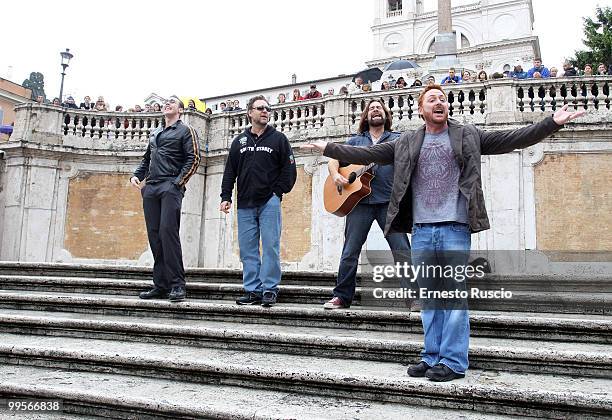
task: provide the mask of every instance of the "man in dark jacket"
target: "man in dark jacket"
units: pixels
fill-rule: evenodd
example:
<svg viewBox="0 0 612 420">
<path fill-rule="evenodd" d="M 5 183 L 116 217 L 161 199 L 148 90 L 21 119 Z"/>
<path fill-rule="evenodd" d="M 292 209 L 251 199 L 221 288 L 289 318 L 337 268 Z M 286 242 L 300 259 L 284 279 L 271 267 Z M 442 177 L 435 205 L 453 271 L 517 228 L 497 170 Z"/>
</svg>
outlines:
<svg viewBox="0 0 612 420">
<path fill-rule="evenodd" d="M 140 189 L 143 199 L 143 207 L 149 242 L 154 257 L 153 278 L 154 288 L 139 295 L 141 299 L 164 298 L 168 297 L 170 301 L 182 301 L 186 298 L 185 277 L 179 232 L 182 201 L 186 189 L 185 185 L 198 168 L 201 159 L 198 138 L 195 130 L 180 120 L 180 115 L 184 110 L 184 104 L 177 96 L 171 96 L 162 108 L 166 124 L 151 133 L 145 155 L 130 180 L 133 186 Z"/>
<path fill-rule="evenodd" d="M 376 220 L 381 229 L 385 227 L 387 211 L 392 189 L 394 169 L 393 165 L 381 165 L 370 169 L 375 175 L 370 184 L 371 190 L 370 195 L 362 199 L 346 217 L 344 235 L 344 243 L 338 271 L 336 286 L 333 291 L 333 298 L 324 304 L 324 309 L 337 309 L 350 307 L 355 294 L 356 278 L 359 256 L 362 248 L 367 239 L 372 223 Z M 371 100 L 367 104 L 361 116 L 359 127 L 359 134 L 350 138 L 347 143 L 352 146 L 368 146 L 396 141 L 398 134 L 391 131 L 391 111 L 379 100 Z M 398 260 L 408 260 L 407 255 L 411 249 L 406 233 L 393 233 L 385 237 L 391 250 L 398 256 Z M 350 181 L 339 173 L 339 168 L 348 164 L 333 159 L 328 162 L 328 169 L 331 176 L 338 187 L 345 187 Z"/>
<path fill-rule="evenodd" d="M 281 201 L 283 194 L 290 192 L 295 183 L 297 174 L 295 162 L 291 147 L 285 135 L 268 124 L 271 109 L 265 97 L 260 95 L 250 99 L 247 106 L 247 116 L 252 125 L 233 140 L 227 158 L 222 184 L 220 211 L 228 214 L 231 207 L 233 186 L 237 182 L 238 234 L 240 256 L 243 266 L 243 280 L 245 295 L 237 300 L 236 304 L 261 304 L 268 307 L 276 303 L 281 274 L 280 255 L 281 215 Z M 261 259 L 259 248 L 260 238 L 262 246 L 262 254 Z"/>
<path fill-rule="evenodd" d="M 420 129 L 406 132 L 395 142 L 360 148 L 318 141 L 303 147 L 322 151 L 326 156 L 352 163 L 363 164 L 374 162 L 381 164 L 395 163 L 393 190 L 389 206 L 385 234 L 393 232 L 412 232 L 412 264 L 433 267 L 465 267 L 471 247 L 470 234 L 488 229 L 489 225 L 482 189 L 480 155 L 508 153 L 515 149 L 534 145 L 561 128 L 563 124 L 583 115 L 584 111 L 572 113 L 567 111 L 567 105 L 539 123 L 516 130 L 486 132 L 472 125 L 462 125 L 448 119 L 448 101 L 440 85 L 432 85 L 425 88 L 419 98 L 419 112 L 426 122 Z M 447 381 L 464 377 L 468 366 L 469 328 L 468 312 L 463 303 L 458 307 L 424 307 L 421 313 L 424 332 L 424 349 L 421 354 L 421 362 L 408 368 L 408 375 L 416 377 L 426 377 L 434 381 Z M 465 283 L 455 278 L 455 285 L 459 290 Z M 425 278 L 425 284 L 430 285 L 439 279 Z M 419 288 L 422 280 L 419 276 Z"/>
</svg>

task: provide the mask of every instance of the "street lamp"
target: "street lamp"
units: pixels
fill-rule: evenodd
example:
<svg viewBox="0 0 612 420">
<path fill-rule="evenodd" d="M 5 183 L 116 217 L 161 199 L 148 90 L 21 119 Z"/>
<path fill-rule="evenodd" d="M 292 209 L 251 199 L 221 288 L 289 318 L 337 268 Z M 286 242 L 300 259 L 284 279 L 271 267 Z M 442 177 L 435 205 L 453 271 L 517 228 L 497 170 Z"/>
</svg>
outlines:
<svg viewBox="0 0 612 420">
<path fill-rule="evenodd" d="M 60 103 L 63 103 L 63 89 L 65 73 L 66 69 L 69 65 L 69 61 L 73 58 L 73 54 L 70 53 L 68 47 L 65 52 L 60 52 L 61 58 L 62 74 L 61 72 L 62 80 L 61 78 L 60 96 L 59 94 Z"/>
</svg>

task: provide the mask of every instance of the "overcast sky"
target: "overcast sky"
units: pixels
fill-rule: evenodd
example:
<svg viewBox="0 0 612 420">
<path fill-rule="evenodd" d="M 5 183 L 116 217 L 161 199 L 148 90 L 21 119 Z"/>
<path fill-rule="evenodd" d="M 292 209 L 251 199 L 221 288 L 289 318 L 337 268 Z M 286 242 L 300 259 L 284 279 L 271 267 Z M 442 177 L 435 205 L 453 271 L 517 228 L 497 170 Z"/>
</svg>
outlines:
<svg viewBox="0 0 612 420">
<path fill-rule="evenodd" d="M 45 75 L 45 90 L 48 97 L 59 96 L 60 72 L 60 52 L 69 47 L 75 56 L 67 71 L 64 92 L 73 94 L 78 103 L 86 93 L 94 98 L 102 94 L 109 103 L 130 106 L 141 102 L 150 93 L 205 97 L 289 83 L 292 73 L 297 73 L 298 82 L 360 71 L 372 57 L 371 25 L 373 20 L 374 0 L 309 0 L 157 1 L 107 0 L 103 2 L 26 0 L 3 2 L 1 7 L 3 39 L 0 58 L 0 76 L 20 84 L 34 70 Z M 596 5 L 607 5 L 611 0 L 534 0 L 534 34 L 539 36 L 544 65 L 560 65 L 564 57 L 572 56 L 576 49 L 581 48 L 583 16 L 593 16 Z M 426 8 L 432 8 L 436 0 L 426 0 Z M 469 2 L 453 0 L 453 5 Z"/>
</svg>

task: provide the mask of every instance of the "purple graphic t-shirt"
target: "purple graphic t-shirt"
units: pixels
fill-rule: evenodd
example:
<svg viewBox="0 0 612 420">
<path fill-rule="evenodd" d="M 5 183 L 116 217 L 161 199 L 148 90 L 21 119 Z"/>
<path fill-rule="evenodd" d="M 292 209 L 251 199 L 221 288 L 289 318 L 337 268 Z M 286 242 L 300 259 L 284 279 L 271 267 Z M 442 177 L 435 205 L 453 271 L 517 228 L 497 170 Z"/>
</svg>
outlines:
<svg viewBox="0 0 612 420">
<path fill-rule="evenodd" d="M 455 159 L 447 129 L 443 133 L 434 134 L 426 133 L 416 167 L 413 173 L 411 183 L 414 223 L 458 222 L 468 224 L 467 200 L 459 191 L 459 183 L 460 169 Z"/>
</svg>

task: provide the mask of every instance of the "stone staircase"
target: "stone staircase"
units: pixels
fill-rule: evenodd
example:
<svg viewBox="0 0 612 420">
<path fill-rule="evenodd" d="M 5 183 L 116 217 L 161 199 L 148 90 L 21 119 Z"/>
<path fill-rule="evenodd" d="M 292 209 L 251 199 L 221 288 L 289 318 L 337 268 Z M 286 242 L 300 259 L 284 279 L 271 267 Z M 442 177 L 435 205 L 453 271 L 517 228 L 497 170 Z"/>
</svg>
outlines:
<svg viewBox="0 0 612 420">
<path fill-rule="evenodd" d="M 188 300 L 182 303 L 138 300 L 136 293 L 149 285 L 150 272 L 144 269 L 50 264 L 1 263 L 0 268 L 0 390 L 0 397 L 62 399 L 64 412 L 56 418 L 299 418 L 375 419 L 448 418 L 486 419 L 525 416 L 545 418 L 610 418 L 612 414 L 612 277 L 566 277 L 490 276 L 474 284 L 484 289 L 503 286 L 516 292 L 512 301 L 471 301 L 470 369 L 465 379 L 443 384 L 406 376 L 406 365 L 417 361 L 423 338 L 419 313 L 395 308 L 353 306 L 349 310 L 324 311 L 320 304 L 332 294 L 333 274 L 285 273 L 278 305 L 271 308 L 235 306 L 233 299 L 241 294 L 240 272 L 199 269 L 188 270 Z"/>
</svg>

